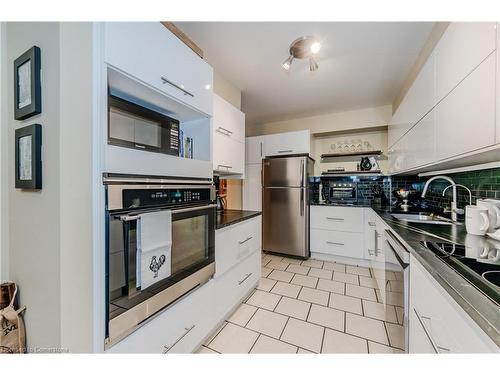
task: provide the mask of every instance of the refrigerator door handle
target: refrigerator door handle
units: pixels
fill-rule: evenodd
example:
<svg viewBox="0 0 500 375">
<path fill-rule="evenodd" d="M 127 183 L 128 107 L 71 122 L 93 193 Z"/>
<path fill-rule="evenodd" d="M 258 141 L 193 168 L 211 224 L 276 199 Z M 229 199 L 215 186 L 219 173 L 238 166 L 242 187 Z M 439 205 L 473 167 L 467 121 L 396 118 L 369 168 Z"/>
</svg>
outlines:
<svg viewBox="0 0 500 375">
<path fill-rule="evenodd" d="M 304 189 L 302 188 L 300 188 L 300 216 L 304 216 Z"/>
<path fill-rule="evenodd" d="M 300 187 L 303 188 L 305 186 L 304 181 L 304 160 L 301 160 L 300 169 Z"/>
</svg>

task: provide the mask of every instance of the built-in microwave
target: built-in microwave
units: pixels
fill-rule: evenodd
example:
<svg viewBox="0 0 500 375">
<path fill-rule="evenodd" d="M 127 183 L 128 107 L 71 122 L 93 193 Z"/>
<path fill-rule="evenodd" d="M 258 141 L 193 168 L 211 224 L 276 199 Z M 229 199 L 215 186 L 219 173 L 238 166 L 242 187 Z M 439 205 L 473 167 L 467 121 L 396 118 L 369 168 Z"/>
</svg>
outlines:
<svg viewBox="0 0 500 375">
<path fill-rule="evenodd" d="M 104 179 L 106 194 L 106 334 L 105 346 L 110 347 L 135 330 L 156 314 L 210 279 L 215 274 L 215 190 L 213 185 L 205 180 L 191 180 L 175 178 L 159 178 L 105 174 Z M 140 264 L 139 237 L 138 233 L 140 222 L 148 213 L 160 213 L 168 210 L 171 214 L 171 224 L 167 227 L 160 226 L 166 231 L 171 231 L 171 247 L 168 258 L 169 262 L 164 263 L 163 268 L 168 267 L 168 274 L 163 278 L 145 287 L 138 277 L 138 270 L 144 269 Z M 149 257 L 146 263 L 150 263 Z"/>
<path fill-rule="evenodd" d="M 120 97 L 108 94 L 108 144 L 116 146 L 124 147 L 179 156 L 179 121 L 164 114 Z"/>
</svg>

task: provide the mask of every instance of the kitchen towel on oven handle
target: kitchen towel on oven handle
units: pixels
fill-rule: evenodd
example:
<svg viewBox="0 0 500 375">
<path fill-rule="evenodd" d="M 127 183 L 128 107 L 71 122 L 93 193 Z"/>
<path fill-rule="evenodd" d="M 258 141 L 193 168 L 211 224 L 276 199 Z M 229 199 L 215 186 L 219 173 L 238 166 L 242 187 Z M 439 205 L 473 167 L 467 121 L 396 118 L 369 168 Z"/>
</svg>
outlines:
<svg viewBox="0 0 500 375">
<path fill-rule="evenodd" d="M 157 282 L 170 276 L 171 274 L 171 258 L 172 236 L 172 215 L 170 210 L 164 210 L 149 213 L 141 214 L 137 224 L 137 232 L 136 236 L 137 240 L 136 269 L 136 288 L 143 290 Z"/>
</svg>

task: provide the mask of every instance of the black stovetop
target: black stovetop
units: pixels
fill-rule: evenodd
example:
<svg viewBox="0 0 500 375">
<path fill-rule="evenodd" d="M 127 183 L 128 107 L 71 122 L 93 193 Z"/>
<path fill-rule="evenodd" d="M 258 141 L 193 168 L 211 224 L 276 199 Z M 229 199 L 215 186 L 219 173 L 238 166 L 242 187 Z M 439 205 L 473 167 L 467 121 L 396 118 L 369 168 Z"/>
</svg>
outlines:
<svg viewBox="0 0 500 375">
<path fill-rule="evenodd" d="M 496 303 L 500 305 L 500 250 L 492 249 L 483 251 L 482 254 L 468 254 L 465 246 L 450 243 L 436 242 L 422 242 L 422 245 L 430 250 L 485 294 Z"/>
</svg>

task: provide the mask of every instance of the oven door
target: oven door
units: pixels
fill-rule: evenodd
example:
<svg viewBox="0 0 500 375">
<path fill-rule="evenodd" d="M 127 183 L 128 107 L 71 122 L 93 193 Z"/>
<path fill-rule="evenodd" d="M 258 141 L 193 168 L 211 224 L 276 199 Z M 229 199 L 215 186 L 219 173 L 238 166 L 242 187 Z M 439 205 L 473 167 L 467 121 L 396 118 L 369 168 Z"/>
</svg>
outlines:
<svg viewBox="0 0 500 375">
<path fill-rule="evenodd" d="M 139 325 L 153 315 L 198 286 L 209 280 L 215 271 L 215 204 L 201 206 L 169 208 L 163 208 L 108 214 L 108 223 L 107 270 L 106 278 L 107 284 L 107 343 L 111 343 L 133 331 Z M 172 213 L 172 229 L 171 272 L 170 276 L 144 289 L 137 287 L 136 278 L 137 236 L 137 222 L 140 218 L 140 214 L 157 211 L 163 209 L 170 209 Z"/>
</svg>

